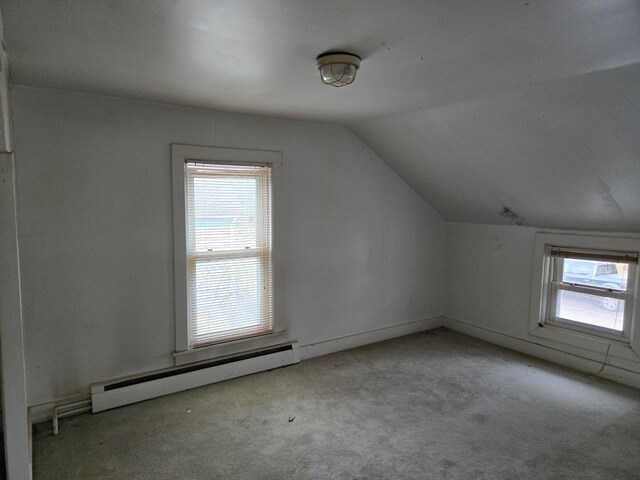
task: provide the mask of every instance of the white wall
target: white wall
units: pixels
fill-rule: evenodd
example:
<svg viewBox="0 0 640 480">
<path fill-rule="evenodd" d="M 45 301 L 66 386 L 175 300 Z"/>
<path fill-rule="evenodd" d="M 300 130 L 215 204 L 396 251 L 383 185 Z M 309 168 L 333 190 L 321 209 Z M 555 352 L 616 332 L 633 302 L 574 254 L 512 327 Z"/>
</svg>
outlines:
<svg viewBox="0 0 640 480">
<path fill-rule="evenodd" d="M 531 282 L 535 228 L 457 223 L 448 223 L 447 228 L 447 275 L 445 301 L 445 312 L 447 317 L 483 326 L 508 335 L 527 338 L 528 334 Z"/>
<path fill-rule="evenodd" d="M 87 392 L 90 383 L 172 365 L 174 345 L 170 143 L 278 150 L 283 152 L 283 180 L 274 233 L 282 262 L 281 309 L 291 336 L 303 345 L 441 315 L 443 311 L 442 288 L 445 225 L 441 217 L 346 128 L 331 125 L 288 121 L 22 87 L 16 87 L 13 95 L 20 242 L 22 263 L 26 360 L 29 405 Z"/>
<path fill-rule="evenodd" d="M 12 480 L 27 480 L 31 479 L 30 446 L 30 425 L 27 406 L 21 288 L 19 253 L 19 244 L 17 236 L 15 162 L 12 138 L 11 97 L 9 86 L 9 64 L 5 49 L 3 20 L 0 13 L 0 224 L 0 390 L 3 440 L 0 452 L 3 458 L 0 464 L 0 477 Z"/>
<path fill-rule="evenodd" d="M 4 440 L 3 445 L 4 467 L 0 464 L 0 477 L 4 478 L 5 466 L 7 479 L 30 479 L 30 425 L 28 420 L 25 375 L 25 359 L 21 305 L 21 273 L 18 255 L 19 251 L 16 226 L 14 159 L 13 154 L 1 152 L 0 157 L 0 359 L 2 366 L 2 421 Z"/>
<path fill-rule="evenodd" d="M 640 373 L 640 358 L 634 361 L 617 358 L 615 348 L 608 354 L 583 349 L 531 335 L 529 331 L 534 242 L 536 232 L 547 230 L 518 226 L 504 226 L 461 223 L 448 223 L 447 227 L 445 309 L 447 326 L 501 345 L 587 371 L 596 372 L 615 380 L 639 386 L 640 376 L 623 372 L 619 368 Z M 638 238 L 638 234 L 624 234 L 629 237 Z M 601 364 L 606 361 L 609 366 L 603 369 Z"/>
</svg>

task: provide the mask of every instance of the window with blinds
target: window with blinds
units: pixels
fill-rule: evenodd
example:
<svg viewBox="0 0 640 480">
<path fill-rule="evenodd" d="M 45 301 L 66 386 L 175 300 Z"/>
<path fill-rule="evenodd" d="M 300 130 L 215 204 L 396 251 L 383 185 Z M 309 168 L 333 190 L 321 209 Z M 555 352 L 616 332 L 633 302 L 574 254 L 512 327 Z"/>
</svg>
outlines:
<svg viewBox="0 0 640 480">
<path fill-rule="evenodd" d="M 185 172 L 187 272 L 187 302 L 189 325 L 189 347 L 195 347 L 269 333 L 273 330 L 272 279 L 272 226 L 271 165 L 214 163 L 194 161 L 185 161 Z"/>
</svg>

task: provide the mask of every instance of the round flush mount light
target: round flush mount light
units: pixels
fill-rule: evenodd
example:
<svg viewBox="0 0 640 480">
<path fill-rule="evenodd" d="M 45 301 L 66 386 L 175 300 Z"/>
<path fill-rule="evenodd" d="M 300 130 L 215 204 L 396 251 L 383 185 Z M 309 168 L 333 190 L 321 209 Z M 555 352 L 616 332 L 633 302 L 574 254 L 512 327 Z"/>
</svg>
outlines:
<svg viewBox="0 0 640 480">
<path fill-rule="evenodd" d="M 321 55 L 317 57 L 317 67 L 320 72 L 322 82 L 328 85 L 339 87 L 345 86 L 351 84 L 355 79 L 356 73 L 360 66 L 361 58 L 352 54 L 340 52 L 334 52 Z"/>
</svg>

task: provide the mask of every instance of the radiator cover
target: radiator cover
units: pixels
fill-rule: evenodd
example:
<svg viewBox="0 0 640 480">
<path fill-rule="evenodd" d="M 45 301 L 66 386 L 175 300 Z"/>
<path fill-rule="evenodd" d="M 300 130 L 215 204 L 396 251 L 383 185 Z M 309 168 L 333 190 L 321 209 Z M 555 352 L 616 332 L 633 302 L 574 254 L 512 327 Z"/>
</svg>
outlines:
<svg viewBox="0 0 640 480">
<path fill-rule="evenodd" d="M 109 382 L 98 383 L 91 386 L 92 413 L 95 413 L 137 402 L 221 381 L 288 365 L 299 363 L 299 351 L 297 342 L 293 342 L 199 363 L 147 373 L 147 374 L 116 379 Z"/>
</svg>

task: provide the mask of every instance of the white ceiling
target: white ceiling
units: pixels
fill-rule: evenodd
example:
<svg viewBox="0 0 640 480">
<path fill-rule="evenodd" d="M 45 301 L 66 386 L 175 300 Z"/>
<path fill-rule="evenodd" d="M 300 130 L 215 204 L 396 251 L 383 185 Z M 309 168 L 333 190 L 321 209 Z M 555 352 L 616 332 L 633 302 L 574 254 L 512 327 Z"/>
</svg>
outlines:
<svg viewBox="0 0 640 480">
<path fill-rule="evenodd" d="M 16 83 L 234 111 L 342 123 L 350 128 L 448 220 L 508 224 L 497 212 L 504 206 L 512 208 L 530 225 L 588 229 L 640 231 L 640 2 L 636 0 L 504 0 L 500 1 L 350 0 L 58 0 L 3 0 L 2 6 L 12 79 Z M 347 50 L 364 58 L 355 84 L 340 90 L 320 84 L 314 57 L 327 50 Z"/>
</svg>

